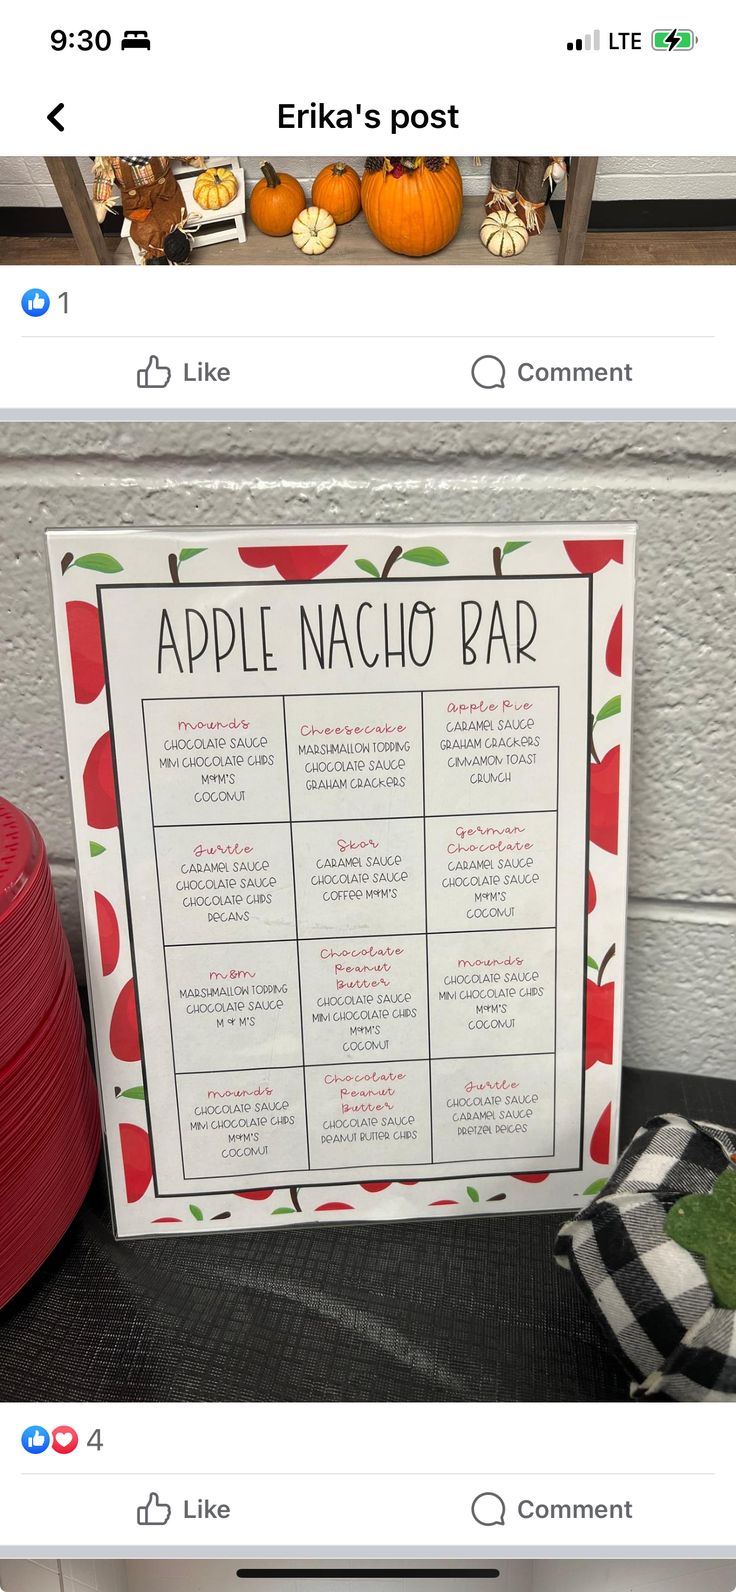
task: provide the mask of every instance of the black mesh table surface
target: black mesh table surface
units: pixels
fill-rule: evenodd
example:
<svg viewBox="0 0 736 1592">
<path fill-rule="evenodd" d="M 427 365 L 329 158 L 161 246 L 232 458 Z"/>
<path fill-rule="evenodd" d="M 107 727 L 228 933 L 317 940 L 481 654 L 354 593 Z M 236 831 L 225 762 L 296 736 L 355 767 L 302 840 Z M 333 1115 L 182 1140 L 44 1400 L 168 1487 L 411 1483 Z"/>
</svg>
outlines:
<svg viewBox="0 0 736 1592">
<path fill-rule="evenodd" d="M 102 1172 L 67 1236 L 32 1282 L 0 1315 L 0 1396 L 4 1400 L 265 1400 L 620 1401 L 628 1397 L 627 1380 L 570 1280 L 552 1259 L 553 1238 L 563 1217 L 554 1213 L 336 1226 L 118 1243 L 113 1239 Z M 689 1075 L 627 1069 L 624 1074 L 622 1143 L 651 1115 L 671 1111 L 733 1127 L 736 1123 L 736 1082 Z"/>
</svg>

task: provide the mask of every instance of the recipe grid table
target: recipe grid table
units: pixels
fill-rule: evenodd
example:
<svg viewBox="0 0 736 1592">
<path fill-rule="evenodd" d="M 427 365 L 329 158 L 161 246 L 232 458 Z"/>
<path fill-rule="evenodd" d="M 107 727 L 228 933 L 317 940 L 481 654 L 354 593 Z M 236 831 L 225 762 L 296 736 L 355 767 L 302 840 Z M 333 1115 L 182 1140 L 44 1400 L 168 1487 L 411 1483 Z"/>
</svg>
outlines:
<svg viewBox="0 0 736 1592">
<path fill-rule="evenodd" d="M 430 691 L 143 699 L 142 708 L 182 1162 L 187 1181 L 221 1174 L 222 1145 L 228 1141 L 237 1164 L 259 1157 L 264 1174 L 349 1171 L 357 1163 L 420 1170 L 470 1157 L 480 1165 L 516 1157 L 522 1127 L 525 1155 L 554 1154 L 559 782 L 559 687 L 535 686 L 532 690 Z"/>
</svg>

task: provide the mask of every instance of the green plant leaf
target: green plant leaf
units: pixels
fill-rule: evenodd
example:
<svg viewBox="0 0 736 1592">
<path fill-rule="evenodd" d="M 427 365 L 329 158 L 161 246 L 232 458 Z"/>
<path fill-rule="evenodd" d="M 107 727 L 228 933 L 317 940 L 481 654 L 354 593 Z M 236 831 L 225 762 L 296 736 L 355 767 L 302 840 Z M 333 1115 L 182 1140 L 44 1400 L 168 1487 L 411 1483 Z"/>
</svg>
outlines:
<svg viewBox="0 0 736 1592">
<path fill-rule="evenodd" d="M 121 1098 L 135 1099 L 140 1100 L 145 1100 L 145 1090 L 143 1086 L 135 1086 L 128 1089 L 121 1091 Z"/>
<path fill-rule="evenodd" d="M 94 858 L 102 854 L 106 851 L 106 847 L 97 842 L 90 842 L 90 856 Z"/>
<path fill-rule="evenodd" d="M 370 561 L 366 559 L 356 559 L 356 566 L 372 577 L 380 580 L 380 573 L 377 567 Z"/>
<path fill-rule="evenodd" d="M 467 1195 L 473 1203 L 478 1203 L 480 1199 L 478 1191 L 473 1186 L 467 1186 L 466 1191 Z"/>
<path fill-rule="evenodd" d="M 190 559 L 206 551 L 206 548 L 186 548 L 181 550 L 178 556 L 178 562 L 181 563 Z"/>
<path fill-rule="evenodd" d="M 416 548 L 410 548 L 403 552 L 401 556 L 405 561 L 413 562 L 432 567 L 439 567 L 448 564 L 448 558 L 439 550 L 432 547 L 420 547 Z"/>
<path fill-rule="evenodd" d="M 586 959 L 587 966 L 597 971 L 599 967 L 599 965 L 593 958 L 588 955 Z"/>
<path fill-rule="evenodd" d="M 618 695 L 611 698 L 599 711 L 595 720 L 596 724 L 601 721 L 616 715 L 621 712 L 621 696 Z"/>
<path fill-rule="evenodd" d="M 275 1209 L 270 1213 L 273 1215 L 294 1214 L 293 1207 L 280 1207 Z"/>
<path fill-rule="evenodd" d="M 511 553 L 529 544 L 528 541 L 507 541 L 502 548 L 502 558 Z"/>
<path fill-rule="evenodd" d="M 190 1212 L 196 1221 L 204 1221 L 203 1211 L 197 1206 L 190 1203 L 189 1208 Z"/>
<path fill-rule="evenodd" d="M 607 1182 L 607 1178 L 600 1178 L 589 1185 L 583 1192 L 585 1196 L 595 1196 L 601 1191 Z"/>
<path fill-rule="evenodd" d="M 123 566 L 112 555 L 105 553 L 93 553 L 81 556 L 74 560 L 74 566 L 106 574 L 114 574 L 122 572 Z"/>
</svg>

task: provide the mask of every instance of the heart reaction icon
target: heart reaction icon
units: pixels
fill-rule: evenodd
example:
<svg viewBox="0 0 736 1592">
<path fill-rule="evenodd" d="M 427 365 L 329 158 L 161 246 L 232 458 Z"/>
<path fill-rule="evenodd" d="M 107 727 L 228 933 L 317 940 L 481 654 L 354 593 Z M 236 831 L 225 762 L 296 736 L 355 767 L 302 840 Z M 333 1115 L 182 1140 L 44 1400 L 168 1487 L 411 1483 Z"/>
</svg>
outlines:
<svg viewBox="0 0 736 1592">
<path fill-rule="evenodd" d="M 54 1429 L 51 1434 L 53 1451 L 63 1454 L 68 1454 L 74 1451 L 78 1445 L 78 1436 L 76 1431 L 69 1426 L 61 1426 Z"/>
</svg>

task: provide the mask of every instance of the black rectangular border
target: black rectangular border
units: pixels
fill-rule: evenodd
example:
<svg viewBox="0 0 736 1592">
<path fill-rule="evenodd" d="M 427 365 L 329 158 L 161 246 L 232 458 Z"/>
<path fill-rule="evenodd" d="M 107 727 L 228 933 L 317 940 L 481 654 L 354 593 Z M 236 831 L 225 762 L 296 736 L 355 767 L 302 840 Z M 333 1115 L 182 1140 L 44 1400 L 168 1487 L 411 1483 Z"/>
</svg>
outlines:
<svg viewBox="0 0 736 1592">
<path fill-rule="evenodd" d="M 135 582 L 100 582 L 96 584 L 105 679 L 105 688 L 116 800 L 118 814 L 121 857 L 136 1008 L 141 1048 L 141 1065 L 145 1090 L 145 1108 L 150 1142 L 154 1189 L 157 1199 L 185 1199 L 196 1190 L 167 1194 L 159 1193 L 153 1133 L 148 1100 L 148 1088 L 135 956 L 123 822 L 112 711 L 102 595 L 106 591 L 133 590 L 157 590 L 170 593 L 184 589 L 165 581 Z M 586 822 L 582 908 L 584 914 L 582 1023 L 580 1065 L 581 1083 L 580 1130 L 578 1165 L 556 1169 L 547 1175 L 561 1175 L 582 1170 L 585 1124 L 586 1085 L 585 1044 L 587 1017 L 587 966 L 588 944 L 587 883 L 589 871 L 590 833 L 590 752 L 588 735 L 585 742 L 586 770 L 585 782 L 586 802 Z M 301 589 L 345 585 L 375 587 L 374 578 L 369 576 L 352 577 L 348 580 L 332 577 L 286 582 L 282 578 L 253 581 L 247 580 L 187 581 L 185 589 L 194 591 L 228 587 L 253 591 L 286 585 Z M 588 683 L 588 726 L 591 722 L 592 704 L 593 594 L 593 576 L 580 573 L 550 571 L 545 573 L 506 576 L 509 583 L 544 581 L 586 581 L 588 585 L 588 638 L 587 661 Z M 500 578 L 492 574 L 462 574 L 423 576 L 395 575 L 391 585 L 412 584 L 434 584 L 438 582 L 495 582 Z M 485 1170 L 461 1175 L 483 1177 L 533 1176 L 540 1169 L 536 1167 L 527 1172 L 511 1174 L 502 1170 L 496 1173 Z M 312 1187 L 350 1187 L 361 1179 L 333 1180 L 328 1177 Z M 460 1173 L 437 1176 L 434 1170 L 431 1176 L 415 1179 L 416 1183 L 455 1181 Z M 215 1190 L 201 1190 L 202 1194 L 234 1195 L 242 1190 L 219 1188 Z M 274 1190 L 289 1190 L 291 1184 L 275 1183 Z M 380 531 L 385 528 L 378 525 L 367 529 Z M 558 705 L 558 737 L 560 715 Z M 309 696 L 320 693 L 304 692 Z"/>
</svg>

